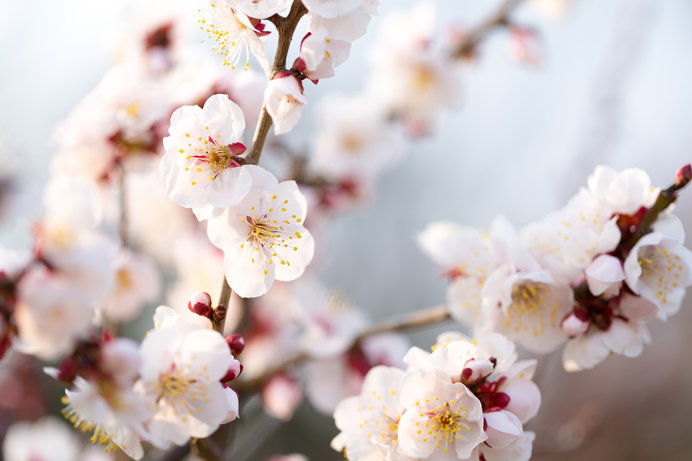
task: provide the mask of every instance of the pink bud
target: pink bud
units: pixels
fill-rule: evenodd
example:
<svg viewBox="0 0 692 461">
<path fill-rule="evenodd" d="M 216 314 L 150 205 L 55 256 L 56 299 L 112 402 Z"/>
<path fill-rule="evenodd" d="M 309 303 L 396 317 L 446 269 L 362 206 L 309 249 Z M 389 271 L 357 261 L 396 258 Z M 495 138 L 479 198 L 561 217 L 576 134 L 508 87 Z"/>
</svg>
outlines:
<svg viewBox="0 0 692 461">
<path fill-rule="evenodd" d="M 226 374 L 219 380 L 223 383 L 231 381 L 238 377 L 242 373 L 243 365 L 237 360 L 233 360 Z"/>
<path fill-rule="evenodd" d="M 686 164 L 678 169 L 675 176 L 675 185 L 679 187 L 683 187 L 687 185 L 692 179 L 692 167 L 690 164 Z"/>
<path fill-rule="evenodd" d="M 467 382 L 471 384 L 475 383 L 485 378 L 493 372 L 495 365 L 491 360 L 480 360 L 472 359 L 467 361 L 465 367 L 462 371 L 461 377 Z"/>
<path fill-rule="evenodd" d="M 245 341 L 243 337 L 239 334 L 232 334 L 225 338 L 228 345 L 233 355 L 236 356 L 240 355 L 244 349 L 245 345 Z"/>
<path fill-rule="evenodd" d="M 209 294 L 205 292 L 195 292 L 190 298 L 188 302 L 188 309 L 192 312 L 199 315 L 204 317 L 208 317 L 211 311 L 212 300 Z"/>
<path fill-rule="evenodd" d="M 579 318 L 575 313 L 571 313 L 564 318 L 561 324 L 562 330 L 571 338 L 584 334 L 588 330 L 590 323 L 588 320 L 584 320 Z"/>
</svg>

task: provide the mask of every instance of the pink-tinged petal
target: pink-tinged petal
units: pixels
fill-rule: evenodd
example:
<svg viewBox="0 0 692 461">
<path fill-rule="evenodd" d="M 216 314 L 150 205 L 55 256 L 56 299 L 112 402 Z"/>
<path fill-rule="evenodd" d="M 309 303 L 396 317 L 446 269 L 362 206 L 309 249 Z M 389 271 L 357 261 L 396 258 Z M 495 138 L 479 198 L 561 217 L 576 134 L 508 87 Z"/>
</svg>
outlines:
<svg viewBox="0 0 692 461">
<path fill-rule="evenodd" d="M 587 283 L 591 292 L 597 296 L 603 293 L 611 286 L 624 280 L 625 274 L 620 259 L 610 255 L 599 255 L 585 270 Z"/>
<path fill-rule="evenodd" d="M 531 432 L 524 432 L 518 439 L 508 446 L 502 449 L 496 449 L 489 447 L 481 446 L 482 453 L 486 461 L 527 461 L 531 458 L 533 442 L 535 438 L 535 433 Z"/>
<path fill-rule="evenodd" d="M 515 414 L 509 411 L 503 410 L 483 414 L 487 425 L 485 430 L 488 436 L 486 443 L 493 448 L 505 448 L 516 440 L 522 433 L 522 424 Z"/>
<path fill-rule="evenodd" d="M 657 311 L 657 306 L 653 303 L 645 298 L 627 293 L 625 293 L 622 297 L 618 306 L 623 315 L 630 320 L 644 320 L 653 317 Z"/>
<path fill-rule="evenodd" d="M 508 379 L 500 386 L 498 390 L 505 393 L 510 397 L 510 401 L 505 410 L 510 412 L 517 416 L 522 423 L 525 423 L 531 419 L 537 414 L 541 401 L 541 396 L 540 391 L 537 386 L 533 381 L 516 377 Z"/>
</svg>

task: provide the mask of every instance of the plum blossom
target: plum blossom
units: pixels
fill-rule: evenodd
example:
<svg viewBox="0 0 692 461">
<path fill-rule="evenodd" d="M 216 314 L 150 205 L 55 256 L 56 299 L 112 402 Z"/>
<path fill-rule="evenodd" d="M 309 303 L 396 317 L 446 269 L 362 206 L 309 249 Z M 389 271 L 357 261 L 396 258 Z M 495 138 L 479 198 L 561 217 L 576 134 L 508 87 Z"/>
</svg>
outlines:
<svg viewBox="0 0 692 461">
<path fill-rule="evenodd" d="M 628 287 L 635 293 L 654 303 L 658 308 L 658 317 L 664 320 L 678 311 L 685 293 L 686 288 L 692 284 L 692 252 L 683 246 L 684 236 L 681 225 L 676 217 L 669 215 L 659 221 L 659 226 L 654 225 L 654 232 L 644 235 L 633 248 L 624 263 L 624 277 Z M 661 228 L 662 220 L 675 222 L 669 226 L 677 229 L 667 234 L 656 230 Z"/>
<path fill-rule="evenodd" d="M 116 274 L 113 290 L 101 307 L 103 314 L 110 320 L 120 322 L 133 320 L 139 313 L 144 304 L 155 300 L 159 295 L 161 287 L 160 275 L 154 263 L 145 255 L 126 250 L 121 250 L 114 262 Z"/>
<path fill-rule="evenodd" d="M 372 108 L 371 99 L 338 93 L 333 93 L 321 99 L 318 108 L 318 124 L 309 160 L 309 168 L 314 174 L 333 180 L 351 177 L 362 178 L 366 176 L 371 178 L 391 165 L 399 158 L 402 150 L 401 140 L 386 121 L 385 116 Z"/>
<path fill-rule="evenodd" d="M 412 459 L 402 452 L 398 430 L 404 409 L 399 400 L 399 387 L 405 371 L 392 367 L 378 366 L 371 369 L 365 377 L 360 395 L 347 398 L 338 404 L 334 412 L 335 423 L 341 432 L 332 442 L 332 449 L 345 452 L 350 461 L 378 460 L 407 461 Z"/>
<path fill-rule="evenodd" d="M 607 328 L 597 326 L 590 323 L 590 319 L 572 332 L 574 334 L 563 350 L 562 359 L 565 370 L 572 372 L 592 368 L 607 358 L 610 354 L 618 354 L 633 357 L 640 355 L 645 345 L 651 343 L 651 336 L 646 326 L 645 321 L 655 315 L 658 307 L 644 298 L 627 294 L 614 299 L 617 304 L 619 317 L 613 317 Z M 563 330 L 569 331 L 564 324 L 576 315 L 572 314 L 563 322 Z"/>
<path fill-rule="evenodd" d="M 141 345 L 140 351 L 142 362 L 140 369 L 140 381 L 143 392 L 157 402 L 153 407 L 153 415 L 148 425 L 149 438 L 156 446 L 165 447 L 171 442 L 178 445 L 185 443 L 190 437 L 206 437 L 213 433 L 222 422 L 237 414 L 237 400 L 229 399 L 221 381 L 235 361 L 225 340 L 218 332 L 191 324 L 180 322 L 172 309 L 163 307 L 158 309 L 154 320 L 157 328 L 151 330 Z"/>
<path fill-rule="evenodd" d="M 377 46 L 373 47 L 369 56 L 373 71 L 368 86 L 368 93 L 393 117 L 398 118 L 405 130 L 412 135 L 419 136 L 431 130 L 443 108 L 453 105 L 457 101 L 458 85 L 454 76 L 455 71 L 450 60 L 432 46 L 436 24 L 436 10 L 433 2 L 421 2 L 413 10 L 403 13 L 389 15 L 382 23 L 378 33 Z"/>
<path fill-rule="evenodd" d="M 270 80 L 265 91 L 265 106 L 267 111 L 272 118 L 274 126 L 274 131 L 276 135 L 284 134 L 290 131 L 297 124 L 301 117 L 303 104 L 307 104 L 307 99 L 303 94 L 302 84 L 289 72 L 279 72 L 279 73 Z"/>
<path fill-rule="evenodd" d="M 53 272 L 43 267 L 34 267 L 21 280 L 18 287 L 18 300 L 15 313 L 15 318 L 19 333 L 15 345 L 23 352 L 34 355 L 45 360 L 54 360 L 70 352 L 77 340 L 87 335 L 91 327 L 94 316 L 94 305 L 80 283 L 65 275 Z"/>
<path fill-rule="evenodd" d="M 169 136 L 163 139 L 164 147 L 166 152 L 161 161 L 159 174 L 169 198 L 179 205 L 192 208 L 201 208 L 209 206 L 221 208 L 238 203 L 249 190 L 251 181 L 247 171 L 234 161 L 233 157 L 245 152 L 245 147 L 238 142 L 244 130 L 245 124 L 242 110 L 225 95 L 218 94 L 210 97 L 205 103 L 203 108 L 196 106 L 184 106 L 177 109 L 172 115 Z"/>
<path fill-rule="evenodd" d="M 291 281 L 301 276 L 314 253 L 314 242 L 311 235 L 304 226 L 304 222 L 307 210 L 307 203 L 294 181 L 286 181 L 279 183 L 273 175 L 260 167 L 250 165 L 244 167 L 252 174 L 253 186 L 241 204 L 225 209 L 223 213 L 209 220 L 207 231 L 210 241 L 224 251 L 224 269 L 227 280 L 233 290 L 242 297 L 257 297 L 267 292 L 275 279 L 281 281 Z"/>
<path fill-rule="evenodd" d="M 467 228 L 450 222 L 436 222 L 429 224 L 426 228 L 418 237 L 418 244 L 422 251 L 435 263 L 442 268 L 443 274 L 450 279 L 450 284 L 447 290 L 447 301 L 450 312 L 455 319 L 473 325 L 478 324 L 481 320 L 481 291 L 488 277 L 498 263 L 498 258 L 489 234 L 475 229 Z"/>
<path fill-rule="evenodd" d="M 98 365 L 100 372 L 96 374 L 93 380 L 78 376 L 74 381 L 72 389 L 66 390 L 62 402 L 66 407 L 61 412 L 76 428 L 84 432 L 92 432 L 90 442 L 105 446 L 106 451 L 111 452 L 117 446 L 134 459 L 142 459 L 143 451 L 140 440 L 148 435 L 145 425 L 152 413 L 153 400 L 141 392 L 141 388 L 134 385 L 140 364 L 140 359 L 136 343 L 130 339 L 120 338 L 103 344 Z"/>
<path fill-rule="evenodd" d="M 249 52 L 252 52 L 267 76 L 270 69 L 261 37 L 268 33 L 263 31 L 263 26 L 259 20 L 251 18 L 247 14 L 262 14 L 274 10 L 276 6 L 282 6 L 282 2 L 270 2 L 274 5 L 266 9 L 268 1 L 260 2 L 229 0 L 215 0 L 207 2 L 207 6 L 202 11 L 201 28 L 208 34 L 208 38 L 215 41 L 216 45 L 213 49 L 219 55 L 223 57 L 223 65 L 234 69 L 242 59 L 243 51 L 245 51 L 245 56 L 242 67 L 246 70 L 249 66 Z"/>
<path fill-rule="evenodd" d="M 484 430 L 487 435 L 485 443 L 477 447 L 471 459 L 478 459 L 480 455 L 484 456 L 488 448 L 492 448 L 498 456 L 511 446 L 514 453 L 519 447 L 514 445 L 523 437 L 523 425 L 537 414 L 541 399 L 539 389 L 531 380 L 533 376 L 536 364 L 535 360 L 516 361 L 517 356 L 514 344 L 502 335 L 495 333 L 479 337 L 472 340 L 458 333 L 451 332 L 440 335 L 432 353 L 428 353 L 417 348 L 411 348 L 405 359 L 410 371 L 420 370 L 427 373 L 440 373 L 452 382 L 465 384 L 481 402 L 484 418 Z M 529 443 L 528 451 L 515 459 L 528 460 L 532 449 Z"/>
<path fill-rule="evenodd" d="M 3 446 L 3 455 L 4 459 L 16 461 L 33 461 L 38 460 L 61 461 L 71 461 L 78 459 L 79 445 L 76 434 L 56 418 L 52 417 L 46 417 L 34 423 L 22 422 L 13 424 L 6 431 Z M 41 443 L 36 443 L 38 439 Z"/>
<path fill-rule="evenodd" d="M 371 20 L 371 15 L 375 14 L 379 12 L 379 1 L 375 0 L 365 0 L 361 6 L 346 14 L 335 17 L 327 17 L 316 14 L 312 10 L 308 17 L 308 30 L 312 32 L 321 29 L 325 29 L 329 38 L 336 40 L 341 40 L 351 42 L 361 37 L 366 33 L 367 27 Z"/>
<path fill-rule="evenodd" d="M 437 373 L 426 373 L 419 371 L 408 372 L 402 379 L 399 390 L 401 405 L 404 410 L 398 425 L 398 442 L 401 452 L 411 457 L 439 461 L 456 458 L 468 458 L 479 443 L 486 440 L 487 436 L 483 429 L 483 414 L 480 402 L 466 386 L 459 382 L 453 382 Z"/>
<path fill-rule="evenodd" d="M 313 32 L 308 34 L 302 41 L 300 51 L 300 58 L 304 64 L 305 70 L 301 69 L 306 77 L 314 81 L 324 78 L 332 77 L 334 74 L 334 68 L 345 62 L 349 55 L 351 46 L 349 42 L 334 39 L 329 37 L 325 29 L 318 29 Z"/>
</svg>

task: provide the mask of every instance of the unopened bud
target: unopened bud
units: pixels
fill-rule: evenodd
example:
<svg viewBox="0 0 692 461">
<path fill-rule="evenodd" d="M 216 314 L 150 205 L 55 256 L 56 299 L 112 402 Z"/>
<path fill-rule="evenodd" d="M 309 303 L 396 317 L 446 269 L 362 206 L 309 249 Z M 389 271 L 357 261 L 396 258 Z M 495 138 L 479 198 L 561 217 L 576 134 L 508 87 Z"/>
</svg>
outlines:
<svg viewBox="0 0 692 461">
<path fill-rule="evenodd" d="M 236 357 L 241 354 L 244 349 L 245 345 L 245 341 L 242 335 L 236 333 L 229 336 L 225 338 L 228 345 L 230 349 L 232 354 Z"/>
<path fill-rule="evenodd" d="M 233 360 L 226 374 L 219 380 L 223 383 L 231 381 L 238 377 L 242 373 L 243 365 L 237 360 Z"/>
<path fill-rule="evenodd" d="M 204 317 L 208 317 L 211 311 L 212 300 L 209 294 L 205 292 L 195 292 L 190 298 L 188 302 L 188 309 L 192 312 L 199 315 Z"/>
<path fill-rule="evenodd" d="M 482 360 L 470 359 L 466 364 L 464 369 L 462 370 L 461 377 L 464 382 L 471 384 L 475 383 L 485 378 L 494 371 L 495 365 L 491 360 Z"/>
<path fill-rule="evenodd" d="M 577 311 L 570 314 L 565 317 L 561 323 L 561 328 L 566 335 L 571 338 L 584 334 L 589 328 L 590 322 L 587 320 L 582 318 L 581 311 Z"/>
<path fill-rule="evenodd" d="M 686 164 L 678 169 L 675 176 L 675 185 L 681 188 L 686 186 L 692 179 L 692 167 L 690 164 Z"/>
<path fill-rule="evenodd" d="M 218 305 L 213 311 L 212 319 L 214 323 L 219 324 L 221 324 L 225 319 L 227 310 L 225 306 L 221 305 Z"/>
</svg>

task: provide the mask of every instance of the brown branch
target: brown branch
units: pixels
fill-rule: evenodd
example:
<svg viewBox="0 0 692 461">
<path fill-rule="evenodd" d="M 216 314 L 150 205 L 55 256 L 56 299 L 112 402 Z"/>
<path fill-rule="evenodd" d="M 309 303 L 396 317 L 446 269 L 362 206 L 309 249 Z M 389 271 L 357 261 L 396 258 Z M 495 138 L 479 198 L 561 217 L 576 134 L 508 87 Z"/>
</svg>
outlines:
<svg viewBox="0 0 692 461">
<path fill-rule="evenodd" d="M 288 51 L 296 27 L 300 19 L 308 11 L 303 5 L 301 0 L 295 0 L 287 17 L 280 20 L 274 17 L 269 18 L 276 26 L 278 34 L 278 44 L 272 70 L 271 77 L 280 71 L 285 70 Z M 249 164 L 258 164 L 266 139 L 272 124 L 272 120 L 266 109 L 266 105 L 263 106 L 253 138 L 252 145 L 246 158 Z"/>
<path fill-rule="evenodd" d="M 374 326 L 364 331 L 353 339 L 347 350 L 354 347 L 366 338 L 376 335 L 385 333 L 402 332 L 429 326 L 451 319 L 451 318 L 446 306 L 437 306 L 410 313 L 400 320 L 390 320 Z M 244 381 L 240 381 L 232 386 L 236 391 L 243 392 L 250 392 L 259 390 L 275 375 L 293 366 L 309 361 L 312 357 L 306 353 L 301 353 L 284 361 L 269 369 L 257 377 Z"/>
<path fill-rule="evenodd" d="M 469 34 L 451 51 L 451 57 L 455 59 L 471 55 L 477 46 L 490 32 L 499 27 L 504 27 L 510 24 L 508 18 L 511 11 L 523 0 L 505 0 L 495 13 L 488 17 L 485 21 L 475 28 L 471 30 Z"/>
<path fill-rule="evenodd" d="M 117 166 L 118 171 L 119 201 L 119 221 L 118 226 L 120 243 L 121 247 L 126 248 L 128 245 L 128 234 L 127 230 L 128 224 L 127 201 L 126 184 L 126 173 L 124 165 L 118 161 Z"/>
<path fill-rule="evenodd" d="M 277 15 L 267 18 L 276 26 L 278 34 L 278 44 L 271 75 L 272 77 L 278 72 L 285 69 L 287 56 L 295 29 L 302 16 L 308 11 L 303 5 L 301 0 L 294 0 L 293 4 L 289 13 L 285 18 Z M 264 146 L 267 137 L 272 124 L 272 120 L 266 109 L 266 105 L 263 105 L 253 138 L 252 145 L 242 163 L 255 165 L 259 162 Z M 218 304 L 227 307 L 229 306 L 232 291 L 224 275 L 222 289 Z M 216 322 L 212 322 L 215 329 L 223 331 L 224 321 L 219 326 Z"/>
</svg>

